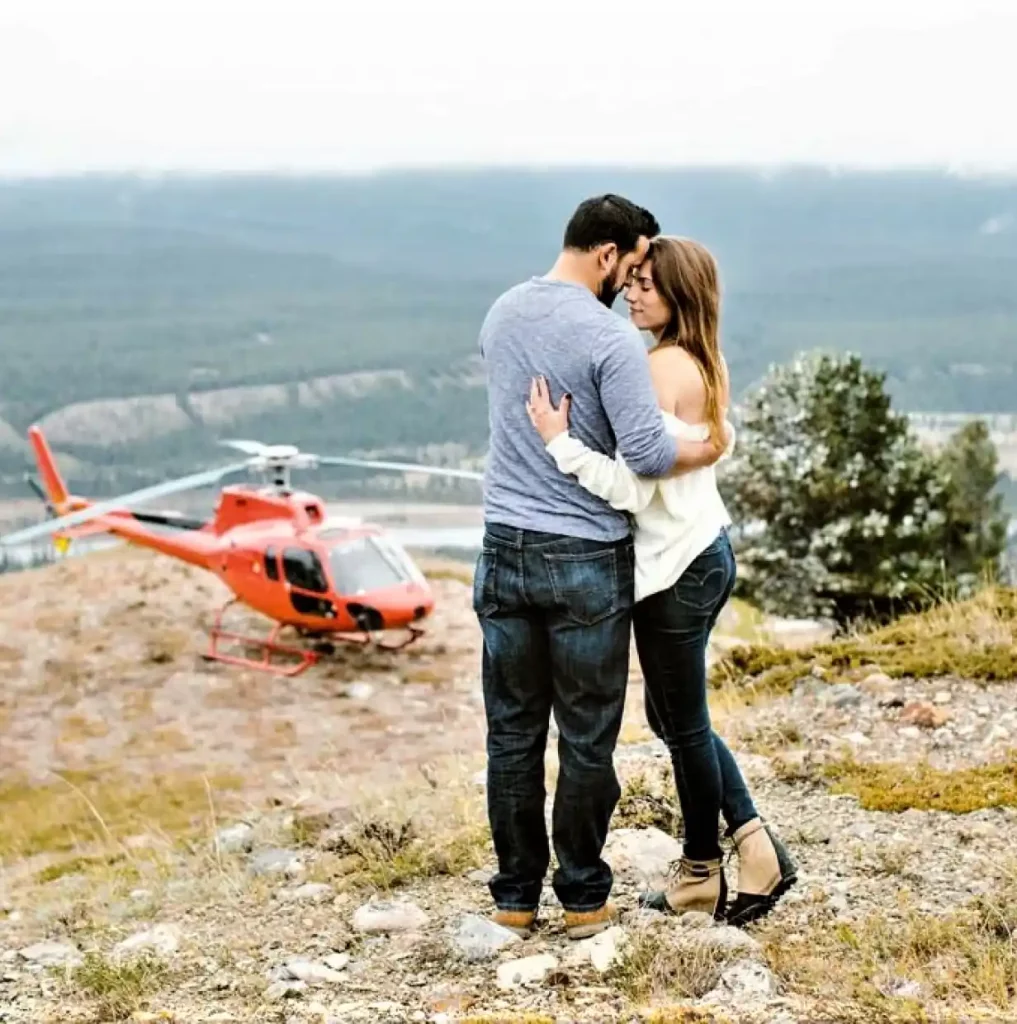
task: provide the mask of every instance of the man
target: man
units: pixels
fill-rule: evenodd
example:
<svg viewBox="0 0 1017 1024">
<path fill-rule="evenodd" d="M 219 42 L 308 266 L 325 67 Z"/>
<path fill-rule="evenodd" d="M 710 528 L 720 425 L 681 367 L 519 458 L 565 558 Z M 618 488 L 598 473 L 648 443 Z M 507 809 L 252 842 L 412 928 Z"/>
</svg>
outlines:
<svg viewBox="0 0 1017 1024">
<path fill-rule="evenodd" d="M 577 939 L 595 934 L 612 924 L 616 914 L 608 899 L 614 877 L 601 855 L 620 790 L 612 761 L 623 713 L 628 676 L 634 564 L 629 520 L 558 470 L 527 418 L 526 402 L 534 376 L 546 377 L 553 397 L 571 394 L 570 431 L 587 445 L 612 457 L 617 449 L 635 472 L 653 477 L 715 462 L 721 453 L 706 443 L 675 442 L 665 430 L 651 381 L 647 353 L 637 330 L 610 309 L 630 274 L 642 261 L 659 226 L 649 211 L 610 193 L 581 202 L 565 229 L 563 248 L 549 274 L 515 286 L 495 301 L 481 328 L 480 345 L 488 380 L 490 447 L 485 484 L 485 534 L 474 582 L 474 606 L 483 632 L 483 685 L 488 731 L 488 811 L 499 868 L 489 887 L 497 908 L 493 919 L 524 937 L 532 930 L 550 857 L 545 819 L 544 757 L 552 707 L 558 727 L 560 768 L 551 826 L 558 863 L 552 885 L 565 913 L 568 935 Z"/>
</svg>

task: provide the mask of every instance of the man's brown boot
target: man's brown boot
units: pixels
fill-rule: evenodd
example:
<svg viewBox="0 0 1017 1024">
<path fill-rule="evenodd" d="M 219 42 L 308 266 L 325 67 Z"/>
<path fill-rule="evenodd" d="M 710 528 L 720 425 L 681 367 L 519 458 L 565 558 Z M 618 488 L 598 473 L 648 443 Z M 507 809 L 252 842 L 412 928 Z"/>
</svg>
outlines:
<svg viewBox="0 0 1017 1024">
<path fill-rule="evenodd" d="M 727 923 L 737 926 L 747 924 L 769 913 L 783 894 L 797 881 L 797 869 L 788 852 L 773 830 L 758 817 L 735 830 L 732 837 L 738 856 L 738 889 L 736 898 L 727 912 Z"/>
<path fill-rule="evenodd" d="M 523 939 L 529 937 L 532 933 L 536 917 L 536 911 L 528 910 L 507 910 L 499 909 L 492 914 L 490 920 L 494 923 L 511 931 Z"/>
<path fill-rule="evenodd" d="M 585 939 L 604 931 L 616 924 L 620 916 L 616 907 L 609 901 L 599 908 L 588 911 L 565 911 L 565 921 L 567 933 L 570 939 Z"/>
<path fill-rule="evenodd" d="M 691 911 L 706 912 L 719 921 L 724 918 L 727 895 L 727 886 L 720 858 L 707 860 L 692 860 L 683 856 L 670 869 L 666 890 L 642 894 L 639 901 L 641 906 L 669 914 L 680 914 Z"/>
</svg>

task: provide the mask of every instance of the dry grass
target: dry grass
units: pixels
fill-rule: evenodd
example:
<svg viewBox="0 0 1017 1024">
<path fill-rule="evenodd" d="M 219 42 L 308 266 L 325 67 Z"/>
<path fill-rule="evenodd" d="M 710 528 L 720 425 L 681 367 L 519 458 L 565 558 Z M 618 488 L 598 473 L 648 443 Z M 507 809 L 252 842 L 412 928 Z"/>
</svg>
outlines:
<svg viewBox="0 0 1017 1024">
<path fill-rule="evenodd" d="M 509 1014 L 481 1015 L 472 1015 L 461 1019 L 459 1024 L 555 1024 L 554 1018 L 543 1014 L 525 1012 L 518 1014 L 513 1013 Z"/>
<path fill-rule="evenodd" d="M 171 664 L 177 661 L 191 649 L 192 638 L 189 632 L 179 628 L 170 627 L 159 631 L 156 635 L 149 638 L 146 643 L 144 657 L 147 662 L 154 664 Z"/>
<path fill-rule="evenodd" d="M 1017 806 L 1017 753 L 1005 761 L 948 771 L 933 768 L 926 761 L 916 764 L 900 762 L 862 762 L 848 758 L 824 764 L 819 770 L 823 778 L 831 782 L 833 793 L 846 793 L 856 796 L 863 808 L 874 811 L 899 812 L 910 809 L 943 811 L 960 814 L 1000 806 Z"/>
<path fill-rule="evenodd" d="M 8 783 L 0 787 L 0 857 L 17 859 L 41 852 L 62 852 L 98 846 L 100 851 L 122 849 L 122 840 L 132 836 L 158 834 L 174 837 L 191 835 L 208 827 L 210 789 L 217 804 L 225 802 L 223 796 L 239 788 L 242 779 L 225 775 L 212 778 L 161 774 L 143 780 L 124 777 L 113 771 L 104 771 L 66 772 L 58 781 L 50 784 Z"/>
<path fill-rule="evenodd" d="M 664 1006 L 653 1010 L 647 1019 L 647 1024 L 735 1024 L 734 1020 L 728 1015 L 706 1009 L 702 1009 L 686 1006 Z"/>
<path fill-rule="evenodd" d="M 828 680 L 853 680 L 873 671 L 881 671 L 893 677 L 931 678 L 953 676 L 990 683 L 1017 678 L 1017 590 L 992 585 L 967 601 L 944 603 L 928 611 L 905 616 L 890 625 L 797 650 L 765 645 L 735 647 L 710 673 L 713 687 L 733 686 L 745 690 L 751 697 L 790 693 L 797 681 L 819 666 Z"/>
<path fill-rule="evenodd" d="M 772 724 L 752 727 L 740 733 L 738 739 L 741 746 L 755 754 L 770 756 L 802 743 L 804 738 L 798 726 L 792 722 L 777 722 Z"/>
<path fill-rule="evenodd" d="M 365 888 L 386 891 L 422 879 L 446 876 L 458 877 L 482 866 L 492 853 L 483 792 L 469 782 L 469 775 L 456 768 L 446 771 L 427 769 L 420 780 L 362 793 L 348 815 L 350 820 L 342 827 L 321 832 L 298 819 L 293 837 L 298 844 L 316 843 L 330 854 L 317 860 L 315 878 L 336 883 L 338 889 Z"/>
<path fill-rule="evenodd" d="M 612 828 L 657 828 L 671 835 L 677 834 L 682 820 L 670 764 L 666 762 L 660 764 L 655 773 L 644 769 L 624 781 L 621 794 L 612 821 Z"/>
<path fill-rule="evenodd" d="M 94 1001 L 98 1021 L 120 1021 L 129 1019 L 135 1011 L 142 1007 L 146 999 L 161 990 L 170 980 L 170 972 L 167 965 L 152 955 L 147 955 L 122 963 L 115 962 L 95 953 L 85 955 L 84 962 L 73 971 L 72 980 L 88 998 Z"/>
<path fill-rule="evenodd" d="M 766 958 L 771 968 L 793 991 L 832 1006 L 848 1004 L 870 1016 L 831 1018 L 835 1020 L 923 1020 L 931 1000 L 965 1015 L 964 1020 L 984 1019 L 979 1013 L 1017 1012 L 1017 951 L 1014 940 L 1017 923 L 1017 867 L 992 894 L 942 917 L 919 912 L 905 905 L 898 917 L 875 913 L 858 923 L 831 925 L 824 923 L 792 938 L 776 923 L 756 935 L 764 944 Z M 921 985 L 922 998 L 904 999 L 893 996 L 889 986 L 892 979 L 912 981 Z"/>
<path fill-rule="evenodd" d="M 725 967 L 744 952 L 705 946 L 694 937 L 683 940 L 681 932 L 665 925 L 654 924 L 631 933 L 621 961 L 610 968 L 605 978 L 615 985 L 633 1002 L 640 1005 L 663 998 L 699 999 L 715 987 Z"/>
</svg>

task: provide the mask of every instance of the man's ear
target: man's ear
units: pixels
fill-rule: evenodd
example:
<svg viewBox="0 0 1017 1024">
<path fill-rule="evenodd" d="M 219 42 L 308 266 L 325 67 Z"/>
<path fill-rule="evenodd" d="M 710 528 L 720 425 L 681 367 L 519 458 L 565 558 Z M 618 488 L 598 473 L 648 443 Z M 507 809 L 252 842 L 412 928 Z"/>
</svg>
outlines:
<svg viewBox="0 0 1017 1024">
<path fill-rule="evenodd" d="M 617 244 L 613 242 L 608 242 L 600 246 L 598 250 L 598 262 L 602 270 L 605 274 L 609 274 L 613 273 L 618 264 L 619 256 Z"/>
</svg>

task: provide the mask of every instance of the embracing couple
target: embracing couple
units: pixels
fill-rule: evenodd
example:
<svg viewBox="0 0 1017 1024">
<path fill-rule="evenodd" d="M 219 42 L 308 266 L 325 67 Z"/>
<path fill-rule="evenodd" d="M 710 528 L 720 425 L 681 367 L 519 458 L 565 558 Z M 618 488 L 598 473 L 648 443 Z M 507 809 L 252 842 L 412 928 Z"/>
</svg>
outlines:
<svg viewBox="0 0 1017 1024">
<path fill-rule="evenodd" d="M 487 807 L 499 869 L 488 885 L 497 908 L 493 920 L 526 937 L 534 928 L 550 854 L 545 817 L 545 750 L 552 710 L 558 729 L 559 772 L 551 819 L 557 866 L 552 880 L 570 938 L 588 938 L 615 923 L 619 913 L 609 899 L 614 877 L 602 854 L 620 789 L 612 760 L 625 706 L 632 627 L 645 682 L 648 724 L 670 750 L 684 825 L 683 856 L 670 869 L 665 891 L 644 893 L 639 903 L 667 914 L 699 910 L 737 925 L 765 914 L 795 881 L 795 866 L 772 828 L 761 820 L 731 752 L 712 729 L 705 690 L 708 636 L 735 583 L 735 561 L 726 530 L 730 522 L 716 486 L 714 466 L 734 441 L 726 416 L 729 383 L 718 343 L 719 287 L 714 259 L 699 243 L 663 235 L 650 212 L 614 194 L 584 200 L 566 226 L 562 250 L 550 271 L 508 290 L 490 308 L 479 337 L 488 380 L 490 447 L 485 483 L 485 533 L 474 581 L 474 606 L 483 634 L 482 680 L 487 722 Z M 738 890 L 729 904 L 719 837 L 721 815 L 738 854 Z M 621 291 L 630 307 L 631 324 L 610 309 Z M 651 333 L 656 343 L 648 357 L 639 330 Z"/>
</svg>

